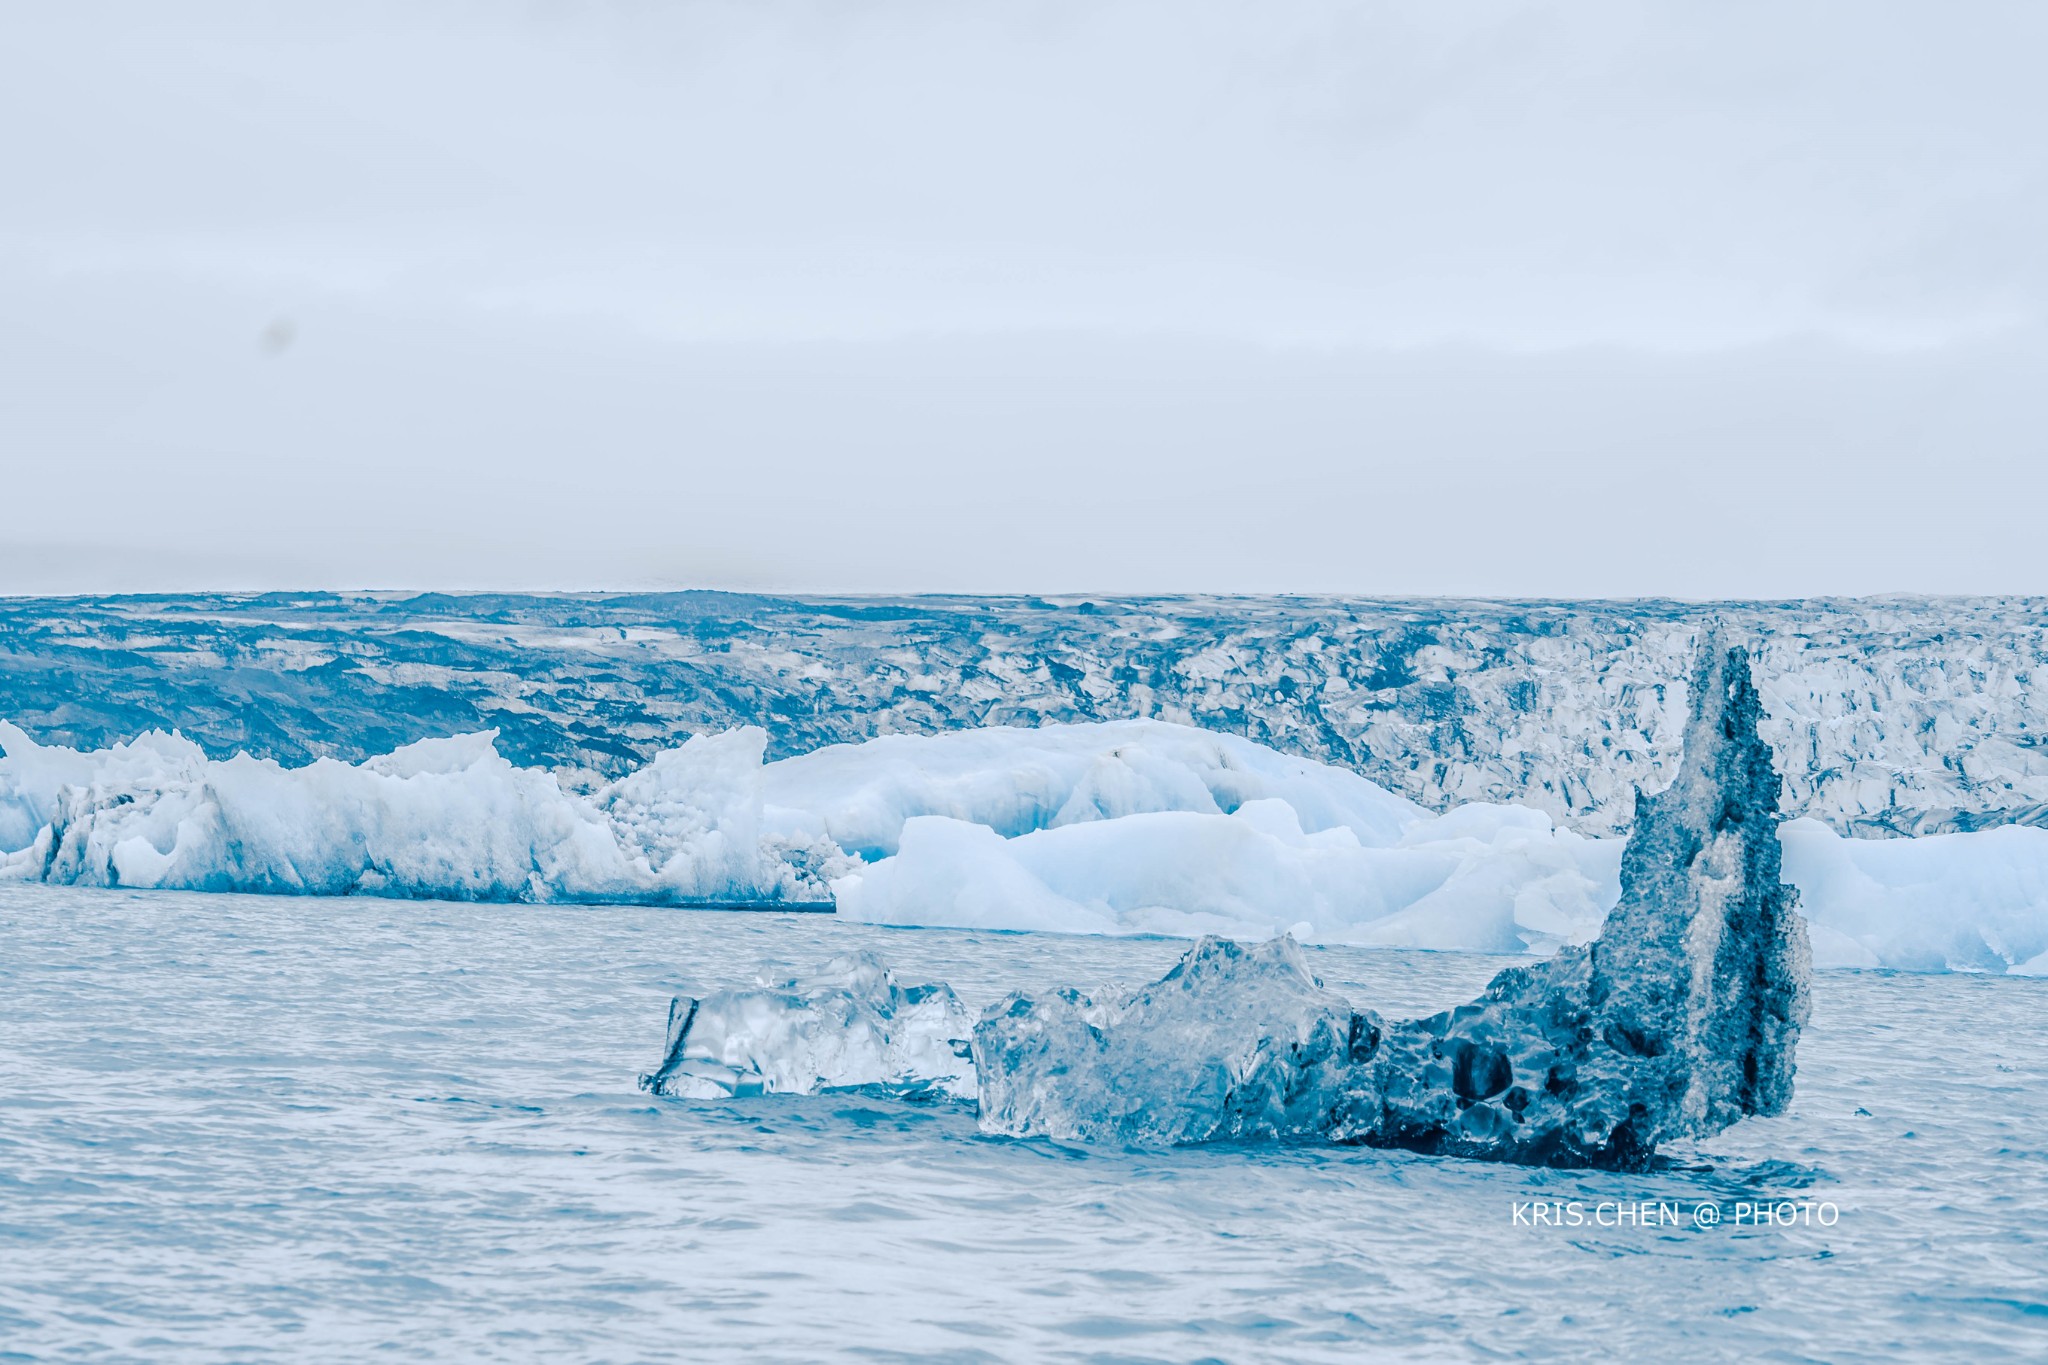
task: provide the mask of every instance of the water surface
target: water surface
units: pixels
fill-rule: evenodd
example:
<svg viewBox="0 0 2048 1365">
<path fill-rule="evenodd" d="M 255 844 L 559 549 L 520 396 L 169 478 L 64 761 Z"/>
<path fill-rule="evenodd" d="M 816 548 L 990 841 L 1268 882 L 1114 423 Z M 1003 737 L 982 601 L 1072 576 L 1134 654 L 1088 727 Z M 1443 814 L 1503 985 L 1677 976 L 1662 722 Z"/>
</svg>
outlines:
<svg viewBox="0 0 2048 1365">
<path fill-rule="evenodd" d="M 1704 1354 L 1781 1360 L 2048 1357 L 2048 1142 L 2048 981 L 1834 972 L 1820 976 L 1791 1114 L 1744 1124 L 1652 1175 L 1553 1172 L 1345 1149 L 1222 1148 L 1143 1153 L 980 1138 L 968 1110 L 847 1096 L 706 1103 L 649 1099 L 634 1081 L 657 1062 L 668 996 L 866 946 L 911 979 L 948 979 L 974 1005 L 1016 986 L 1144 980 L 1174 960 L 1183 942 L 869 928 L 826 917 L 0 888 L 0 1359 L 213 1360 L 1277 1360 Z M 1329 949 L 1310 952 L 1326 982 L 1389 1015 L 1420 1013 L 1469 996 L 1503 961 L 1468 955 Z M 1776 1199 L 1834 1206 L 1833 1226 L 1529 1227 L 1516 1219 L 1534 1201 L 1664 1201 L 1721 1208 Z"/>
</svg>

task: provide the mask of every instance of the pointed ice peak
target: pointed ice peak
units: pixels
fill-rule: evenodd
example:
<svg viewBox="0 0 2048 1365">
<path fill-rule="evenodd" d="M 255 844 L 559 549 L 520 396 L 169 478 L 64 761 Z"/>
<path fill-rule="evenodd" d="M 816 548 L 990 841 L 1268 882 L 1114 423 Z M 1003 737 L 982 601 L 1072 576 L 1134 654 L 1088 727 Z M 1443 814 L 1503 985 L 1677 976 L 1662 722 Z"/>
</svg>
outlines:
<svg viewBox="0 0 2048 1365">
<path fill-rule="evenodd" d="M 1693 669 L 1683 763 L 1669 788 L 1641 798 L 1622 861 L 1622 894 L 1593 947 L 1592 996 L 1613 1042 L 1643 1055 L 1640 1082 L 1671 1110 L 1677 1131 L 1711 1130 L 1749 1113 L 1777 1113 L 1790 1098 L 1794 1047 L 1809 1010 L 1810 949 L 1795 890 L 1782 883 L 1777 811 L 1781 782 L 1757 727 L 1763 715 L 1745 651 L 1711 630 L 1703 636 Z"/>
</svg>

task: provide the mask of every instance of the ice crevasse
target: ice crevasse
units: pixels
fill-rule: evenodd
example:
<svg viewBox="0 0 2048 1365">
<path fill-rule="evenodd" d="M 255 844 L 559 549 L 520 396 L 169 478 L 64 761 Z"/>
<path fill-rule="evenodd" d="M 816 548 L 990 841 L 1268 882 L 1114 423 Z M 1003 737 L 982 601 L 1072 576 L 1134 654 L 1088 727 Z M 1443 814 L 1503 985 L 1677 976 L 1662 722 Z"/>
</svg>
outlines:
<svg viewBox="0 0 2048 1365">
<path fill-rule="evenodd" d="M 753 727 L 693 738 L 616 781 L 515 766 L 496 751 L 492 732 L 422 741 L 357 765 L 323 759 L 296 770 L 244 755 L 214 760 L 182 736 L 157 732 L 95 752 L 38 744 L 14 725 L 0 724 L 0 878 L 74 884 L 319 895 L 364 894 L 493 901 L 674 903 L 834 902 L 841 916 L 888 924 L 1262 938 L 1290 932 L 1301 941 L 1540 953 L 1590 939 L 1618 897 L 1622 840 L 1579 837 L 1532 808 L 1478 803 L 1432 813 L 1348 770 L 1283 754 L 1245 739 L 1162 722 L 1136 720 L 883 738 L 764 763 L 766 735 Z M 1816 821 L 1795 819 L 1782 826 L 1786 879 L 1799 889 L 1819 965 L 2048 974 L 2048 830 L 2015 827 L 1915 839 L 1847 840 Z"/>
</svg>

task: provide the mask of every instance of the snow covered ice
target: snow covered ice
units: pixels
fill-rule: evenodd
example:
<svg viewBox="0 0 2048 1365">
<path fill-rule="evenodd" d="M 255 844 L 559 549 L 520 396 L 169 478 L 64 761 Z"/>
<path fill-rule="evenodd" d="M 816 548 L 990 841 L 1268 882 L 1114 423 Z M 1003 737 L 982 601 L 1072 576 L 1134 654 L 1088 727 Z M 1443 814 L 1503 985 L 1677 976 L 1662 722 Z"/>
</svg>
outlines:
<svg viewBox="0 0 2048 1365">
<path fill-rule="evenodd" d="M 971 1034 L 979 1126 L 991 1134 L 1156 1144 L 1259 1139 L 1340 1141 L 1539 1164 L 1635 1166 L 1670 1139 L 1709 1137 L 1746 1115 L 1780 1113 L 1791 1098 L 1796 1046 L 1809 1011 L 1810 950 L 1794 892 L 1780 881 L 1779 776 L 1756 729 L 1761 710 L 1745 652 L 1708 641 L 1701 649 L 1681 771 L 1666 791 L 1642 798 L 1622 861 L 1620 898 L 1595 941 L 1499 974 L 1475 1002 L 1394 1026 L 1322 988 L 1289 935 L 1250 947 L 1206 937 L 1156 984 L 1097 998 L 1071 989 L 1014 994 L 985 1011 Z M 962 1091 L 970 1080 L 956 1060 L 964 1013 L 944 985 L 903 991 L 873 960 L 835 962 L 822 982 L 675 1002 L 668 1058 L 649 1086 L 672 1095 L 864 1085 Z M 715 1067 L 707 1088 L 691 1067 Z"/>
</svg>

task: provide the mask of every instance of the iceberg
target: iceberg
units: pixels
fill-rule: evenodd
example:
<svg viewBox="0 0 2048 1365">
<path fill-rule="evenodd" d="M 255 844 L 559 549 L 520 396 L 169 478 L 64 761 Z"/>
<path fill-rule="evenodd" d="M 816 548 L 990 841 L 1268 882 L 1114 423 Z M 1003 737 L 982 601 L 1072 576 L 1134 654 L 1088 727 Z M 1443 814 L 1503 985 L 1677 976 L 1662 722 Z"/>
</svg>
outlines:
<svg viewBox="0 0 2048 1365">
<path fill-rule="evenodd" d="M 1743 648 L 1723 648 L 1709 632 L 1693 676 L 1681 766 L 1671 785 L 1656 795 L 1641 794 L 1621 866 L 1622 895 L 1593 943 L 1564 950 L 1540 965 L 1506 969 L 1475 1002 L 1392 1030 L 1378 1065 L 1386 1099 L 1379 1129 L 1369 1139 L 1386 1145 L 1548 1164 L 1636 1165 L 1668 1139 L 1710 1137 L 1744 1116 L 1779 1114 L 1791 1098 L 1797 1040 L 1809 1016 L 1810 946 L 1796 891 L 1782 882 L 1778 816 L 1781 781 L 1757 727 L 1763 713 Z"/>
<path fill-rule="evenodd" d="M 1388 845 L 1428 811 L 1349 770 L 1286 754 L 1239 737 L 1152 719 L 1025 727 L 991 726 L 927 736 L 899 735 L 830 746 L 775 762 L 768 767 L 763 799 L 785 819 L 827 835 L 846 851 L 868 860 L 896 853 L 908 821 L 938 816 L 985 827 L 1006 838 L 1149 813 L 1225 814 L 1262 801 L 1279 801 L 1309 831 L 1347 830 L 1363 845 Z"/>
<path fill-rule="evenodd" d="M 566 790 L 554 773 L 516 767 L 496 752 L 491 733 L 422 741 L 354 766 L 323 758 L 299 770 L 242 755 L 216 762 L 183 737 L 155 732 L 92 754 L 39 746 L 11 724 L 0 725 L 0 876 L 69 884 L 320 895 L 363 894 L 478 901 L 601 901 L 798 900 L 810 891 L 800 862 L 773 856 L 760 831 L 763 732 L 754 728 L 695 738 L 586 796 Z"/>
<path fill-rule="evenodd" d="M 1474 802 L 1434 814 L 1348 770 L 1282 754 L 1246 740 L 1159 721 L 1120 721 L 878 738 L 766 763 L 762 729 L 695 736 L 615 779 L 517 766 L 502 755 L 493 732 L 422 741 L 355 764 L 322 758 L 297 769 L 245 755 L 213 760 L 184 736 L 155 732 L 91 752 L 41 744 L 0 722 L 0 879 L 190 890 L 566 903 L 733 904 L 819 909 L 878 924 L 1271 939 L 1545 955 L 1592 939 L 1620 897 L 1624 840 L 1586 837 L 1527 807 Z M 1851 839 L 1803 818 L 1784 826 L 1785 879 L 1800 888 L 1819 966 L 2007 972 L 2036 964 L 2048 950 L 2048 829 L 2017 827 L 1915 838 Z"/>
<path fill-rule="evenodd" d="M 1925 971 L 1976 971 L 2020 974 L 2048 953 L 2048 829 L 2019 826 L 1906 838 L 1852 839 L 1841 837 L 1815 819 L 1788 820 L 1782 828 L 1786 877 L 1800 888 L 1802 905 L 1813 927 L 1816 958 L 1819 965 Z"/>
<path fill-rule="evenodd" d="M 1378 1093 L 1369 1064 L 1382 1039 L 1381 1024 L 1370 1011 L 1358 1012 L 1316 980 L 1291 935 L 1250 946 L 1212 937 L 1201 940 L 1160 981 L 1135 992 L 1098 1000 L 1068 989 L 1037 996 L 1014 994 L 988 1010 L 973 1030 L 973 1049 L 981 1130 L 995 1135 L 1172 1145 L 1221 1140 L 1364 1140 L 1377 1124 Z"/>
<path fill-rule="evenodd" d="M 1070 989 L 1014 994 L 987 1009 L 971 1029 L 972 1081 L 981 1129 L 995 1135 L 1154 1144 L 1263 1140 L 1353 1143 L 1541 1165 L 1640 1167 L 1668 1140 L 1711 1136 L 1747 1115 L 1780 1113 L 1791 1098 L 1798 1039 L 1809 1015 L 1810 950 L 1795 891 L 1780 879 L 1779 777 L 1756 727 L 1762 713 L 1744 649 L 1724 649 L 1710 636 L 1699 652 L 1681 770 L 1663 793 L 1640 796 L 1622 861 L 1620 895 L 1595 941 L 1498 974 L 1476 1001 L 1427 1018 L 1390 1024 L 1323 988 L 1291 935 L 1252 946 L 1206 937 L 1156 984 L 1097 998 Z M 903 992 L 873 961 L 829 972 L 824 988 L 731 992 L 673 1004 L 668 1060 L 643 1083 L 661 1093 L 732 1093 L 849 1084 L 962 1092 L 958 1004 L 943 985 Z M 673 1077 L 694 1064 L 718 1069 L 704 1088 L 682 1092 Z"/>
<path fill-rule="evenodd" d="M 1556 829 L 1542 813 L 1514 807 L 1467 806 L 1442 817 L 1420 815 L 1385 843 L 1363 844 L 1347 826 L 1306 832 L 1288 802 L 1272 799 L 1246 803 L 1227 815 L 1169 812 L 1139 814 L 1105 822 L 1054 827 L 1004 839 L 985 826 L 943 817 L 914 817 L 905 823 L 896 855 L 857 867 L 832 884 L 841 916 L 882 924 L 1260 938 L 1288 932 L 1305 941 L 1515 952 L 1545 950 L 1590 937 L 1617 895 L 1621 841 L 1594 840 Z"/>
<path fill-rule="evenodd" d="M 973 1019 L 946 984 L 905 987 L 872 954 L 856 953 L 835 958 L 813 975 L 755 989 L 718 992 L 699 999 L 679 997 L 672 1003 L 662 1066 L 642 1080 L 643 1088 L 662 1096 L 700 1098 L 768 1093 L 810 1094 L 843 1089 L 879 1090 L 909 1098 L 974 1096 L 974 1075 L 967 1042 Z"/>
</svg>

